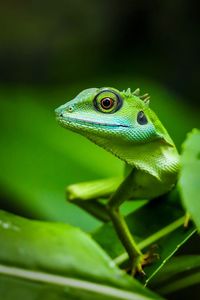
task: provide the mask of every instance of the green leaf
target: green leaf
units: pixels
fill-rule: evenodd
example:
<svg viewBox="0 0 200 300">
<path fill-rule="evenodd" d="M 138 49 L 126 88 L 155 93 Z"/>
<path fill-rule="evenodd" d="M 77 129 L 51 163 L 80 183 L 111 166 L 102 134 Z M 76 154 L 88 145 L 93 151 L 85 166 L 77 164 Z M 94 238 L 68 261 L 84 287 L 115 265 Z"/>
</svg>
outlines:
<svg viewBox="0 0 200 300">
<path fill-rule="evenodd" d="M 137 281 L 130 277 L 124 272 L 118 269 L 113 262 L 101 248 L 86 234 L 79 229 L 66 224 L 56 223 L 49 223 L 37 221 L 32 221 L 0 211 L 0 292 L 2 299 L 12 299 L 17 296 L 26 295 L 25 299 L 70 299 L 95 299 L 102 299 L 103 296 L 106 299 L 158 299 L 159 297 L 155 295 L 140 285 Z"/>
<path fill-rule="evenodd" d="M 183 226 L 184 222 L 184 213 L 179 203 L 178 204 L 179 196 L 175 190 L 167 195 L 163 196 L 148 203 L 129 215 L 125 218 L 132 233 L 141 250 L 145 252 L 149 250 L 151 246 L 156 244 L 157 248 L 155 251 L 159 255 L 160 259 L 156 260 L 150 266 L 146 266 L 144 270 L 146 274 L 145 283 L 147 284 L 165 264 L 178 249 L 183 244 L 193 235 L 195 231 L 194 227 L 190 224 L 189 228 L 185 229 Z M 105 224 L 93 233 L 93 237 L 112 258 L 119 264 L 126 262 L 128 258 L 127 254 L 124 250 L 111 224 Z"/>
<path fill-rule="evenodd" d="M 200 177 L 200 130 L 195 129 L 189 133 L 186 140 L 183 145 L 183 151 L 181 157 L 181 162 L 182 166 L 179 183 L 179 187 L 182 200 L 183 204 L 200 231 L 200 195 L 199 191 Z"/>
<path fill-rule="evenodd" d="M 172 225 L 176 225 L 180 220 L 180 227 L 175 229 L 174 231 L 158 240 L 159 252 L 158 250 L 159 255 L 159 259 L 150 265 L 146 267 L 145 271 L 147 276 L 145 283 L 146 287 L 148 285 L 157 273 L 160 274 L 160 272 L 165 265 L 180 248 L 196 231 L 192 225 L 189 229 L 185 229 L 183 225 L 185 217 L 183 217 L 183 218 L 169 225 L 169 229 Z"/>
<path fill-rule="evenodd" d="M 175 291 L 186 288 L 193 285 L 200 284 L 200 255 L 182 255 L 173 258 L 169 261 L 161 271 L 158 276 L 155 276 L 150 285 L 151 288 L 153 288 L 158 292 L 164 294 L 168 294 Z"/>
</svg>

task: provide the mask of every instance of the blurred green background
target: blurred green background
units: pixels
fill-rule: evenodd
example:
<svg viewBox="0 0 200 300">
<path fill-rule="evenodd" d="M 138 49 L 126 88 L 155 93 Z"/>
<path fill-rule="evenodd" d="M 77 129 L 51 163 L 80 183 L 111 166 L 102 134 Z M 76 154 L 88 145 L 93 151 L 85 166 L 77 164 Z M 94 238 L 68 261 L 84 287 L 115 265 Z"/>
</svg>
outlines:
<svg viewBox="0 0 200 300">
<path fill-rule="evenodd" d="M 65 197 L 65 186 L 72 183 L 111 176 L 121 172 L 123 163 L 82 137 L 61 128 L 55 121 L 54 110 L 57 106 L 71 99 L 83 89 L 90 87 L 111 86 L 121 89 L 140 87 L 142 91 L 151 93 L 151 106 L 157 113 L 176 142 L 179 148 L 187 133 L 194 127 L 199 127 L 199 108 L 198 104 L 199 68 L 198 64 L 199 48 L 199 16 L 196 1 L 177 0 L 171 1 L 103 1 L 86 0 L 46 1 L 7 1 L 0 3 L 0 64 L 1 68 L 0 77 L 1 82 L 0 86 L 1 116 L 0 120 L 1 136 L 0 159 L 0 208 L 33 218 L 67 222 L 89 231 L 95 228 L 99 223 L 81 210 L 66 202 Z M 126 213 L 134 204 L 125 205 L 124 209 Z"/>
</svg>

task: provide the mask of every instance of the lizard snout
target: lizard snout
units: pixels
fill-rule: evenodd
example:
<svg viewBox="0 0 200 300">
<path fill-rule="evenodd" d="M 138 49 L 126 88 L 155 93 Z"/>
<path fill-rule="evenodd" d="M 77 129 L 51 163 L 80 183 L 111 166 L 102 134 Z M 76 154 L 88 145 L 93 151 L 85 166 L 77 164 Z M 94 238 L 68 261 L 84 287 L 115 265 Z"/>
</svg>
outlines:
<svg viewBox="0 0 200 300">
<path fill-rule="evenodd" d="M 62 118 L 63 116 L 63 109 L 60 107 L 59 107 L 55 109 L 55 113 L 57 118 Z"/>
</svg>

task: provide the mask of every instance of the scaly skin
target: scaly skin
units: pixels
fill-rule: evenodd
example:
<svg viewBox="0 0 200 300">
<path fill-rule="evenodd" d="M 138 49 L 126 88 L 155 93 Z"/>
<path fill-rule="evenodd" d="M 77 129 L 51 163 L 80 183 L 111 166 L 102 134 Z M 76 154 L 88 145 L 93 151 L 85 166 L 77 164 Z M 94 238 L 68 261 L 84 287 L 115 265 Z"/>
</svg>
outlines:
<svg viewBox="0 0 200 300">
<path fill-rule="evenodd" d="M 105 181 L 96 181 L 92 183 L 76 184 L 68 187 L 68 196 L 71 201 L 82 207 L 97 217 L 106 221 L 110 218 L 121 240 L 129 255 L 133 273 L 137 270 L 141 272 L 143 255 L 138 248 L 124 220 L 119 211 L 119 206 L 127 199 L 150 199 L 170 191 L 176 182 L 179 169 L 179 155 L 175 146 L 168 133 L 156 115 L 149 107 L 149 96 L 146 94 L 140 97 L 139 88 L 132 93 L 130 89 L 121 92 L 114 88 L 106 87 L 108 88 L 93 88 L 84 90 L 72 100 L 56 109 L 56 113 L 57 119 L 62 126 L 73 131 L 83 135 L 95 143 L 113 154 L 125 162 L 126 172 L 127 176 L 124 180 L 117 178 L 112 180 L 107 178 Z M 106 207 L 99 203 L 97 199 L 104 196 L 111 196 Z"/>
</svg>

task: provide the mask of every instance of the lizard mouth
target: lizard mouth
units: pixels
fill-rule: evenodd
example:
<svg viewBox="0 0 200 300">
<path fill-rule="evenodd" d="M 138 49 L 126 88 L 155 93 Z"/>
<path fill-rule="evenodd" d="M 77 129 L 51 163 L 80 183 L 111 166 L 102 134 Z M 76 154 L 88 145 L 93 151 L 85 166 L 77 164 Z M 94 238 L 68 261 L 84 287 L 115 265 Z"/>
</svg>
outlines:
<svg viewBox="0 0 200 300">
<path fill-rule="evenodd" d="M 124 124 L 110 123 L 96 122 L 98 121 L 85 120 L 77 118 L 64 118 L 59 116 L 58 118 L 57 116 L 57 120 L 62 126 L 66 127 L 67 125 L 71 126 L 76 127 L 76 125 L 85 127 L 86 126 L 95 125 L 101 127 L 101 126 L 106 127 L 115 127 L 120 128 L 118 127 L 128 128 L 129 126 Z"/>
</svg>

